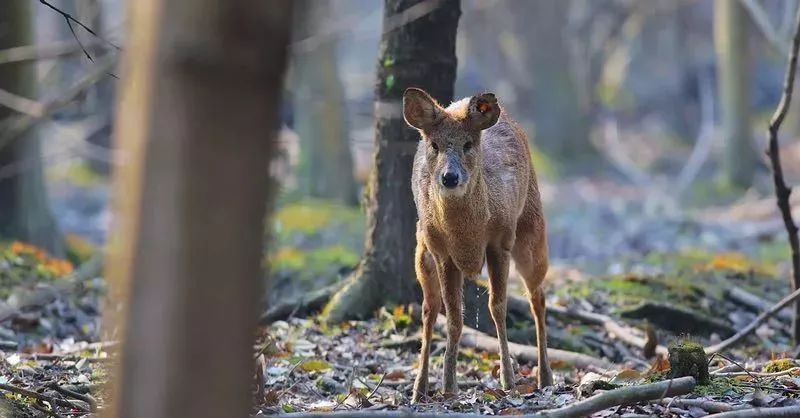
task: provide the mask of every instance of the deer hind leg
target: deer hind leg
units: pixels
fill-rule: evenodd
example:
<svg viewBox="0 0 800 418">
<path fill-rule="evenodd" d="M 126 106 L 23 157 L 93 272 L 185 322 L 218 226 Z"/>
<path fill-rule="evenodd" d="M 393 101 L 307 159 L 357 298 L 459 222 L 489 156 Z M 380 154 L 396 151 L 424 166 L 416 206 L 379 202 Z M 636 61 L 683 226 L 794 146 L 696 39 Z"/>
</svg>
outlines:
<svg viewBox="0 0 800 418">
<path fill-rule="evenodd" d="M 539 387 L 553 386 L 553 378 L 547 355 L 546 315 L 545 308 L 545 299 L 542 286 L 548 267 L 546 242 L 543 237 L 535 239 L 534 234 L 520 235 L 518 230 L 517 240 L 512 251 L 512 256 L 526 288 L 530 306 L 534 318 L 537 335 L 538 363 L 538 371 Z"/>
<path fill-rule="evenodd" d="M 462 306 L 463 292 L 463 276 L 452 260 L 448 259 L 437 263 L 442 293 L 447 319 L 447 341 L 443 368 L 444 392 L 454 394 L 458 392 L 456 377 L 456 365 L 460 338 L 462 333 L 463 325 L 463 310 Z"/>
<path fill-rule="evenodd" d="M 506 325 L 507 301 L 507 280 L 509 268 L 510 254 L 508 250 L 491 247 L 487 249 L 487 263 L 489 274 L 489 287 L 490 291 L 489 300 L 489 309 L 496 328 L 499 345 L 499 349 L 501 361 L 500 372 L 502 387 L 507 390 L 511 389 L 514 384 L 514 375 L 508 348 Z"/>
<path fill-rule="evenodd" d="M 429 358 L 433 327 L 441 307 L 441 297 L 439 280 L 434 259 L 418 235 L 415 257 L 415 267 L 417 278 L 423 290 L 423 323 L 422 344 L 419 359 L 419 367 L 414 386 L 412 398 L 412 403 L 416 403 L 423 399 L 428 393 Z"/>
</svg>

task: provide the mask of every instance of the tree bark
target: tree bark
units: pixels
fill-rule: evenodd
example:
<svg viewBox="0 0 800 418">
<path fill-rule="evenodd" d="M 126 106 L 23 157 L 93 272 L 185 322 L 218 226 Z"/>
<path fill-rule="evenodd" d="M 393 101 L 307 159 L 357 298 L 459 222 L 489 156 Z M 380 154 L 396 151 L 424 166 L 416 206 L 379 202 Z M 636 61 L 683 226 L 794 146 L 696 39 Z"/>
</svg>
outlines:
<svg viewBox="0 0 800 418">
<path fill-rule="evenodd" d="M 744 10 L 739 1 L 716 0 L 714 7 L 714 34 L 717 57 L 718 82 L 722 119 L 722 127 L 725 143 L 723 162 L 725 179 L 729 185 L 740 188 L 751 187 L 758 160 L 751 140 L 752 130 L 750 117 L 749 88 L 750 70 L 747 30 L 749 24 Z"/>
<path fill-rule="evenodd" d="M 295 128 L 300 138 L 300 165 L 298 174 L 301 192 L 307 196 L 331 199 L 350 205 L 358 205 L 357 188 L 353 173 L 353 166 L 347 126 L 345 96 L 337 65 L 337 41 L 335 36 L 328 36 L 311 50 L 299 49 L 293 53 L 294 103 Z M 331 9 L 331 0 L 303 0 L 297 9 L 299 29 L 295 31 L 303 39 L 318 33 L 330 19 Z"/>
<path fill-rule="evenodd" d="M 434 9 L 421 17 L 410 20 L 414 13 L 432 3 L 419 0 L 386 0 L 384 8 L 384 29 L 378 58 L 375 115 L 377 120 L 375 165 L 368 186 L 369 199 L 367 232 L 364 257 L 345 288 L 336 294 L 323 313 L 329 321 L 336 322 L 351 318 L 363 318 L 373 313 L 381 305 L 392 303 L 406 303 L 421 300 L 421 292 L 416 282 L 413 264 L 415 240 L 416 214 L 410 183 L 414 155 L 419 141 L 419 134 L 406 126 L 402 116 L 402 95 L 405 89 L 412 86 L 423 88 L 442 103 L 448 104 L 453 98 L 453 89 L 456 72 L 455 40 L 460 12 L 459 0 L 444 0 L 434 4 Z"/>
<path fill-rule="evenodd" d="M 250 386 L 253 368 L 252 353 L 261 287 L 264 221 L 269 195 L 269 158 L 276 145 L 278 111 L 291 17 L 291 1 L 209 0 L 178 2 L 159 0 L 139 0 L 129 3 L 130 30 L 124 54 L 120 108 L 117 113 L 118 143 L 126 161 L 115 174 L 117 225 L 110 249 L 109 276 L 117 302 L 128 292 L 120 369 L 108 417 L 242 417 L 250 415 Z M 109 321 L 120 322 L 113 304 L 107 311 Z"/>
<path fill-rule="evenodd" d="M 532 109 L 534 124 L 532 139 L 537 148 L 552 160 L 562 173 L 578 172 L 599 155 L 589 140 L 589 114 L 580 104 L 565 28 L 571 2 L 562 0 L 539 0 L 519 4 L 512 9 L 512 20 L 518 33 L 528 34 L 527 45 L 519 52 L 528 71 L 532 84 L 529 90 L 520 92 L 520 102 L 526 108 Z"/>
<path fill-rule="evenodd" d="M 61 235 L 50 210 L 45 183 L 39 139 L 35 131 L 19 137 L 0 147 L 0 237 L 7 239 L 16 239 L 29 242 L 45 249 L 55 255 L 62 255 L 64 250 Z M 0 50 L 23 45 L 30 45 L 33 41 L 33 3 L 28 1 L 4 1 L 0 6 Z M 28 62 L 20 62 L 0 65 L 0 89 L 29 98 L 35 97 L 36 87 L 34 63 Z M 6 121 L 14 115 L 12 111 L 0 106 L 0 121 Z M 4 130 L 11 127 L 0 122 L 0 127 L 5 126 Z M 0 137 L 4 133 L 0 129 Z"/>
<path fill-rule="evenodd" d="M 100 122 L 89 134 L 86 140 L 100 150 L 110 153 L 112 145 L 112 129 L 114 106 L 114 78 L 106 76 L 88 91 L 84 103 L 84 110 L 86 114 L 96 116 Z M 100 0 L 82 0 L 78 5 L 78 14 L 80 19 L 97 33 L 105 37 L 105 32 L 102 5 Z M 82 30 L 81 42 L 87 49 L 94 60 L 103 49 L 94 36 Z M 87 164 L 96 173 L 107 175 L 111 170 L 111 165 L 108 159 L 95 157 L 88 160 Z M 95 64 L 87 60 L 88 67 Z"/>
</svg>

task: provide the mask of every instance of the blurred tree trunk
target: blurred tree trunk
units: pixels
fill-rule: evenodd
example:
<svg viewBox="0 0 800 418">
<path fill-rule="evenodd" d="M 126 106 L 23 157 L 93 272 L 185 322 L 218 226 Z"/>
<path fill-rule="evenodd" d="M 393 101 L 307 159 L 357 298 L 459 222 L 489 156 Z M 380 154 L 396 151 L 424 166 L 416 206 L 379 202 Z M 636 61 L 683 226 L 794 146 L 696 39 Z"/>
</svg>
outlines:
<svg viewBox="0 0 800 418">
<path fill-rule="evenodd" d="M 323 36 L 319 42 L 300 43 L 301 48 L 295 49 L 293 57 L 294 111 L 295 129 L 301 139 L 299 177 L 301 192 L 309 196 L 332 199 L 346 204 L 357 205 L 358 199 L 347 127 L 345 97 L 337 65 L 337 36 Z M 321 32 L 330 18 L 331 0 L 301 0 L 296 10 L 298 26 L 297 34 L 300 41 Z M 307 50 L 301 47 L 307 45 Z"/>
<path fill-rule="evenodd" d="M 36 132 L 31 132 L 14 140 L 0 150 L 0 238 L 26 241 L 43 248 L 56 255 L 62 255 L 64 250 L 61 234 L 50 211 L 44 177 L 40 142 Z M 0 2 L 0 49 L 33 44 L 33 14 L 34 2 L 13 0 Z M 0 66 L 0 89 L 29 98 L 35 98 L 36 87 L 34 62 L 7 64 Z M 0 105 L 0 124 L 15 113 Z"/>
<path fill-rule="evenodd" d="M 746 12 L 738 1 L 716 0 L 714 7 L 714 34 L 717 59 L 718 83 L 723 134 L 725 139 L 724 168 L 725 180 L 732 186 L 746 188 L 752 184 L 758 158 L 751 141 L 752 130 L 751 126 L 749 97 L 750 77 L 747 29 L 749 25 Z"/>
<path fill-rule="evenodd" d="M 375 165 L 368 185 L 369 199 L 367 232 L 364 257 L 348 283 L 332 300 L 324 311 L 329 322 L 338 322 L 351 318 L 365 318 L 381 306 L 390 303 L 405 303 L 421 300 L 421 292 L 416 282 L 413 263 L 415 242 L 416 214 L 410 183 L 413 161 L 420 135 L 406 126 L 402 116 L 402 96 L 405 89 L 411 86 L 423 88 L 445 105 L 452 101 L 456 67 L 455 42 L 460 10 L 459 0 L 443 0 L 436 9 L 420 18 L 393 28 L 402 17 L 402 13 L 412 7 L 422 7 L 431 3 L 424 0 L 385 0 L 382 38 L 377 68 L 376 111 Z"/>
<path fill-rule="evenodd" d="M 511 12 L 516 33 L 524 37 L 521 53 L 532 83 L 530 90 L 520 92 L 520 100 L 523 107 L 532 109 L 534 124 L 533 141 L 538 149 L 554 161 L 555 165 L 567 171 L 581 171 L 583 165 L 597 158 L 597 153 L 590 141 L 590 123 L 588 111 L 581 106 L 568 43 L 565 35 L 570 1 L 560 0 L 538 0 L 516 3 Z"/>
<path fill-rule="evenodd" d="M 119 214 L 108 274 L 115 292 L 130 292 L 123 336 L 122 359 L 109 416 L 161 418 L 249 417 L 250 413 L 254 339 L 261 285 L 264 222 L 269 196 L 269 159 L 275 148 L 280 97 L 291 18 L 291 1 L 207 0 L 180 2 L 161 0 L 138 0 L 129 2 L 130 29 L 124 53 L 121 106 L 117 113 L 117 140 L 128 162 L 115 171 L 116 204 Z M 112 322 L 117 310 L 109 309 Z"/>
<path fill-rule="evenodd" d="M 114 79 L 110 77 L 105 77 L 87 92 L 84 104 L 84 112 L 88 115 L 96 118 L 97 122 L 88 133 L 87 142 L 95 146 L 91 153 L 93 157 L 89 159 L 88 164 L 91 169 L 97 173 L 108 174 L 111 169 L 110 160 L 104 157 L 109 156 L 112 147 L 111 140 L 114 106 Z M 100 0 L 81 0 L 78 4 L 78 15 L 80 20 L 102 36 L 106 35 L 103 16 L 103 12 Z M 88 50 L 94 59 L 100 54 L 105 47 L 98 44 L 91 34 L 85 31 L 80 31 L 80 38 L 84 45 L 93 43 L 97 46 Z M 86 66 L 95 65 L 91 61 L 85 60 Z"/>
</svg>

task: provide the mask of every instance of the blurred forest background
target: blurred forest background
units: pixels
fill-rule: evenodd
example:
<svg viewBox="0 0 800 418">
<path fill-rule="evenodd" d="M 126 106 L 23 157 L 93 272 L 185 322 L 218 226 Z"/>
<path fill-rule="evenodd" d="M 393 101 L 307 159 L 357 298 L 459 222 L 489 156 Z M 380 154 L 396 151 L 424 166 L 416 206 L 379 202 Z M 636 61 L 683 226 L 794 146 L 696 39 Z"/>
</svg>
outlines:
<svg viewBox="0 0 800 418">
<path fill-rule="evenodd" d="M 774 216 L 766 148 L 766 124 L 780 94 L 796 1 L 745 2 L 680 0 L 665 2 L 610 0 L 528 1 L 464 0 L 457 35 L 456 98 L 486 91 L 495 92 L 505 107 L 530 132 L 535 166 L 540 176 L 554 264 L 595 273 L 622 273 L 648 255 L 699 248 L 709 251 L 734 250 L 756 257 L 784 245 L 779 218 Z M 102 34 L 101 40 L 73 24 L 79 45 L 61 15 L 40 4 L 28 7 L 17 1 L 5 2 L 1 86 L 15 96 L 1 98 L 4 127 L 0 174 L 0 232 L 5 240 L 28 241 L 57 255 L 74 254 L 105 243 L 111 223 L 108 176 L 112 168 L 111 137 L 116 78 L 110 63 L 124 42 L 124 2 L 115 0 L 65 0 L 52 3 Z M 281 154 L 272 171 L 280 185 L 272 261 L 273 297 L 279 298 L 335 282 L 358 262 L 363 250 L 364 218 L 361 206 L 374 154 L 375 63 L 381 34 L 382 2 L 367 0 L 307 1 L 308 14 L 296 18 L 282 114 Z M 800 180 L 800 119 L 791 111 L 782 133 L 784 167 L 789 184 Z M 38 136 L 38 140 L 12 140 L 23 135 Z"/>
<path fill-rule="evenodd" d="M 767 125 L 780 97 L 798 1 L 702 0 L 643 1 L 629 0 L 462 0 L 456 40 L 455 98 L 493 91 L 505 108 L 529 133 L 548 225 L 553 299 L 583 298 L 632 320 L 649 320 L 676 335 L 687 332 L 661 323 L 664 313 L 641 308 L 642 301 L 679 301 L 690 313 L 719 318 L 687 331 L 713 342 L 748 323 L 756 315 L 722 293 L 734 275 L 737 285 L 767 300 L 777 300 L 789 292 L 790 252 L 775 201 L 769 162 L 765 154 Z M 113 125 L 120 49 L 126 44 L 124 0 L 53 0 L 49 3 L 96 31 L 97 37 L 46 4 L 26 0 L 0 1 L 0 294 L 5 298 L 33 283 L 55 280 L 94 259 L 107 242 L 114 223 L 109 203 L 113 193 L 109 181 L 117 163 L 125 164 L 125 154 L 114 160 Z M 376 150 L 376 91 L 395 88 L 396 78 L 378 70 L 395 65 L 391 55 L 379 52 L 384 20 L 383 2 L 372 0 L 302 0 L 295 16 L 281 111 L 280 148 L 270 172 L 278 189 L 273 219 L 265 232 L 273 241 L 264 255 L 269 304 L 301 299 L 323 288 L 338 288 L 357 268 L 365 249 L 368 186 Z M 87 297 L 61 305 L 30 324 L 10 324 L 0 337 L 10 348 L 62 344 L 64 339 L 102 341 L 98 298 Z M 781 155 L 788 185 L 800 184 L 800 111 L 791 110 L 781 131 Z M 590 338 L 556 330 L 551 335 L 557 346 L 616 357 Z M 762 332 L 768 352 L 790 352 L 795 349 L 786 323 Z M 795 217 L 800 216 L 800 200 L 792 196 Z M 45 319 L 66 316 L 72 319 L 64 323 Z M 97 278 L 93 288 L 103 290 L 105 282 Z M 590 299 L 601 294 L 611 302 Z"/>
</svg>

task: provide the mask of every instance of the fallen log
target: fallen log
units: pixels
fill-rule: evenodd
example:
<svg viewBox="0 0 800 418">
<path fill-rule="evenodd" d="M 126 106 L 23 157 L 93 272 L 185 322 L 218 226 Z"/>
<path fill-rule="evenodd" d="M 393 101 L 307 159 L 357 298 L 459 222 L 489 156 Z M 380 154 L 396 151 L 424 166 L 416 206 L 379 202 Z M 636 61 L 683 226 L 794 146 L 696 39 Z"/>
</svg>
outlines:
<svg viewBox="0 0 800 418">
<path fill-rule="evenodd" d="M 727 403 L 702 399 L 690 399 L 668 398 L 670 397 L 662 399 L 660 403 L 665 406 L 670 406 L 685 409 L 692 407 L 699 408 L 709 413 L 715 413 L 732 411 L 749 408 L 745 405 L 732 405 Z"/>
<path fill-rule="evenodd" d="M 695 380 L 689 376 L 677 379 L 669 380 L 650 384 L 626 387 L 605 392 L 564 407 L 532 414 L 520 415 L 521 418 L 568 418 L 585 417 L 611 407 L 629 405 L 661 398 L 668 396 L 677 396 L 689 393 L 695 386 Z M 386 411 L 355 411 L 324 413 L 317 412 L 307 413 L 294 413 L 282 415 L 287 418 L 359 418 L 368 417 L 391 418 L 430 418 L 441 417 L 442 413 L 415 413 L 410 410 Z M 476 414 L 458 413 L 447 413 L 447 418 L 475 418 Z"/>
<path fill-rule="evenodd" d="M 580 353 L 557 349 L 548 348 L 548 354 L 549 360 L 553 360 L 566 362 L 580 368 L 584 368 L 591 366 L 607 369 L 615 367 L 615 365 L 607 360 L 601 359 Z M 464 326 L 460 342 L 461 346 L 473 348 L 484 351 L 495 353 L 499 350 L 497 338 L 490 336 L 472 328 Z M 509 353 L 520 361 L 530 362 L 537 365 L 538 360 L 537 347 L 509 342 Z M 435 327 L 440 332 L 446 332 L 446 317 L 443 315 L 439 315 Z"/>
</svg>

